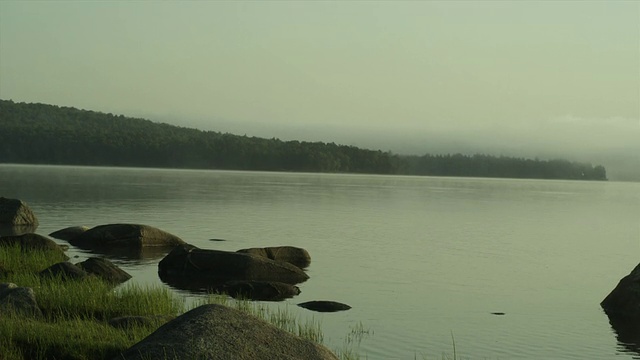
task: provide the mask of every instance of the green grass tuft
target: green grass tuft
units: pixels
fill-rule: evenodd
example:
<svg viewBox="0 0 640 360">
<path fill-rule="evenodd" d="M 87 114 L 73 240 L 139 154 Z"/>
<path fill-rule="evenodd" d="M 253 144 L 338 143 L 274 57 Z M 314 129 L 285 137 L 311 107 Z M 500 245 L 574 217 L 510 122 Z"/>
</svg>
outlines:
<svg viewBox="0 0 640 360">
<path fill-rule="evenodd" d="M 31 318 L 11 313 L 0 314 L 0 352 L 2 360 L 45 359 L 66 359 L 75 360 L 112 359 L 156 330 L 165 320 L 159 320 L 151 325 L 134 326 L 125 330 L 112 327 L 106 322 L 111 318 L 123 316 L 137 316 L 162 315 L 177 316 L 191 309 L 204 304 L 219 304 L 229 306 L 262 319 L 284 330 L 318 343 L 324 342 L 321 323 L 314 318 L 302 321 L 286 308 L 271 308 L 264 304 L 243 300 L 236 300 L 223 295 L 212 294 L 189 306 L 168 288 L 126 284 L 117 288 L 97 277 L 88 277 L 81 280 L 68 280 L 59 276 L 41 278 L 38 273 L 51 265 L 66 260 L 57 253 L 38 250 L 23 252 L 19 246 L 0 247 L 0 282 L 12 282 L 18 285 L 33 288 L 44 317 Z M 346 349 L 340 355 L 341 359 L 350 360 L 359 358 L 354 352 Z M 367 333 L 360 323 L 352 333 Z"/>
</svg>

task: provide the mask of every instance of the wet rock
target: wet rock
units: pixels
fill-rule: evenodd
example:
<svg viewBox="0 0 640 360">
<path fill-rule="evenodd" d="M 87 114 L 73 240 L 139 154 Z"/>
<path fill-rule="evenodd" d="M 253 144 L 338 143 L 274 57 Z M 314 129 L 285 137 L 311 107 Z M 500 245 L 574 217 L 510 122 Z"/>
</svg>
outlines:
<svg viewBox="0 0 640 360">
<path fill-rule="evenodd" d="M 162 280 L 169 283 L 189 281 L 200 282 L 209 282 L 217 284 L 232 281 L 271 281 L 294 284 L 306 281 L 309 275 L 297 267 L 285 262 L 278 262 L 259 256 L 234 252 L 200 249 L 194 246 L 186 244 L 177 247 L 158 263 L 159 273 Z"/>
<path fill-rule="evenodd" d="M 305 268 L 309 266 L 311 261 L 309 253 L 304 249 L 291 246 L 279 246 L 277 247 L 251 248 L 238 250 L 238 252 L 261 256 L 276 261 L 282 261 L 290 263 L 300 268 Z"/>
<path fill-rule="evenodd" d="M 298 306 L 314 311 L 321 312 L 332 312 L 343 311 L 351 309 L 351 306 L 341 303 L 333 301 L 310 301 L 302 303 L 298 304 Z"/>
<path fill-rule="evenodd" d="M 337 360 L 336 356 L 325 347 L 282 330 L 264 321 L 231 308 L 220 305 L 205 305 L 192 310 L 164 325 L 147 337 L 114 359 L 123 360 L 146 359 L 163 359 L 167 358 L 179 360 L 204 359 L 217 360 L 270 360 L 274 359 L 289 360 L 297 359 L 316 360 L 325 359 Z"/>
<path fill-rule="evenodd" d="M 30 233 L 16 236 L 4 236 L 0 237 L 0 246 L 10 246 L 19 245 L 23 251 L 36 250 L 51 251 L 60 253 L 63 258 L 68 259 L 64 253 L 64 249 L 52 240 L 39 234 Z"/>
<path fill-rule="evenodd" d="M 54 277 L 59 276 L 65 279 L 79 280 L 85 278 L 90 275 L 81 268 L 75 265 L 68 262 L 60 262 L 49 267 L 39 273 L 40 277 Z"/>
<path fill-rule="evenodd" d="M 2 197 L 0 197 L 0 224 L 14 226 L 38 226 L 38 220 L 33 212 L 25 202 L 18 199 L 13 199 Z"/>
<path fill-rule="evenodd" d="M 113 284 L 118 284 L 123 283 L 132 278 L 131 275 L 124 271 L 108 260 L 100 258 L 93 257 L 77 264 L 76 265 L 89 274 L 93 274 Z"/>
<path fill-rule="evenodd" d="M 611 317 L 633 318 L 640 322 L 640 263 L 631 272 L 631 273 L 621 279 L 618 284 L 600 304 L 606 313 Z"/>
<path fill-rule="evenodd" d="M 146 225 L 134 224 L 109 224 L 94 227 L 80 234 L 69 241 L 72 245 L 85 249 L 94 250 L 106 250 L 119 248 L 138 249 L 146 247 L 174 247 L 185 242 L 174 235 L 154 227 Z"/>
<path fill-rule="evenodd" d="M 68 227 L 51 233 L 48 235 L 54 238 L 68 241 L 73 239 L 90 229 L 86 226 L 71 226 L 73 227 Z"/>
<path fill-rule="evenodd" d="M 19 287 L 15 284 L 11 283 L 0 284 L 0 313 L 13 313 L 21 315 L 34 316 L 41 316 L 42 312 L 38 306 L 33 289 L 26 287 Z"/>
</svg>

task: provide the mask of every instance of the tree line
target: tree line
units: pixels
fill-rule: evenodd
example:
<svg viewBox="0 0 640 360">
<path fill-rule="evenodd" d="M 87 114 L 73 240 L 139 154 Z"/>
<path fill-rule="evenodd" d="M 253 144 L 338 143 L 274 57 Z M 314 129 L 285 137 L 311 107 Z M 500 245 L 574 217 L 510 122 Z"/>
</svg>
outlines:
<svg viewBox="0 0 640 360">
<path fill-rule="evenodd" d="M 446 155 L 401 156 L 393 153 L 322 142 L 286 141 L 200 130 L 153 122 L 148 120 L 45 104 L 17 103 L 10 100 L 0 100 L 0 163 L 87 165 L 245 170 L 354 173 L 450 176 L 526 178 L 606 180 L 606 170 L 602 166 L 559 160 L 535 160 L 500 156 L 450 154 Z"/>
</svg>

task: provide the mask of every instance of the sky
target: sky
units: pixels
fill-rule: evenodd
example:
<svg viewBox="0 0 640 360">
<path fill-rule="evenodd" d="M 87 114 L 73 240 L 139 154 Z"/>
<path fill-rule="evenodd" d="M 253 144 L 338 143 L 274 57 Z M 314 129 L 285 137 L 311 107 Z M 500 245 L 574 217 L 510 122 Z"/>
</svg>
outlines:
<svg viewBox="0 0 640 360">
<path fill-rule="evenodd" d="M 38 102 L 145 118 L 153 121 L 244 135 L 330 142 L 391 151 L 400 154 L 451 153 L 484 154 L 547 158 L 563 158 L 606 165 L 611 179 L 640 180 L 640 1 L 296 1 L 129 1 L 4 1 L 0 1 L 0 98 L 23 102 Z"/>
</svg>

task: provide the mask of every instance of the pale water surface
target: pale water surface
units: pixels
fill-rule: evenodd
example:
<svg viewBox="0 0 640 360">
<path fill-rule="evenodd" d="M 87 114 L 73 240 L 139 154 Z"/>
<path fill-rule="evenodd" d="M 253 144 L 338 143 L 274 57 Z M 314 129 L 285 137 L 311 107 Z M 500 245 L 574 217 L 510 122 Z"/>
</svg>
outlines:
<svg viewBox="0 0 640 360">
<path fill-rule="evenodd" d="M 327 346 L 340 350 L 347 334 L 361 322 L 368 332 L 357 349 L 364 359 L 441 359 L 443 353 L 452 356 L 452 334 L 458 356 L 463 359 L 640 359 L 638 345 L 621 343 L 598 304 L 640 260 L 640 183 L 626 183 L 317 174 L 0 165 L 0 196 L 24 199 L 35 211 L 41 224 L 36 232 L 46 234 L 67 226 L 129 222 L 153 225 L 170 232 L 199 247 L 227 250 L 258 246 L 292 245 L 306 248 L 312 256 L 309 281 L 300 285 L 302 292 L 298 297 L 271 306 L 287 308 L 302 319 L 313 318 L 322 322 Z M 161 255 L 140 260 L 115 260 L 134 277 L 133 282 L 162 285 L 156 274 Z M 294 304 L 323 298 L 348 303 L 354 308 L 345 312 L 320 314 L 299 308 Z M 89 256 L 79 250 L 71 249 L 71 255 Z M 179 291 L 180 296 L 191 298 L 198 296 Z M 490 314 L 504 311 L 503 317 Z M 211 238 L 228 240 L 214 243 Z"/>
</svg>

